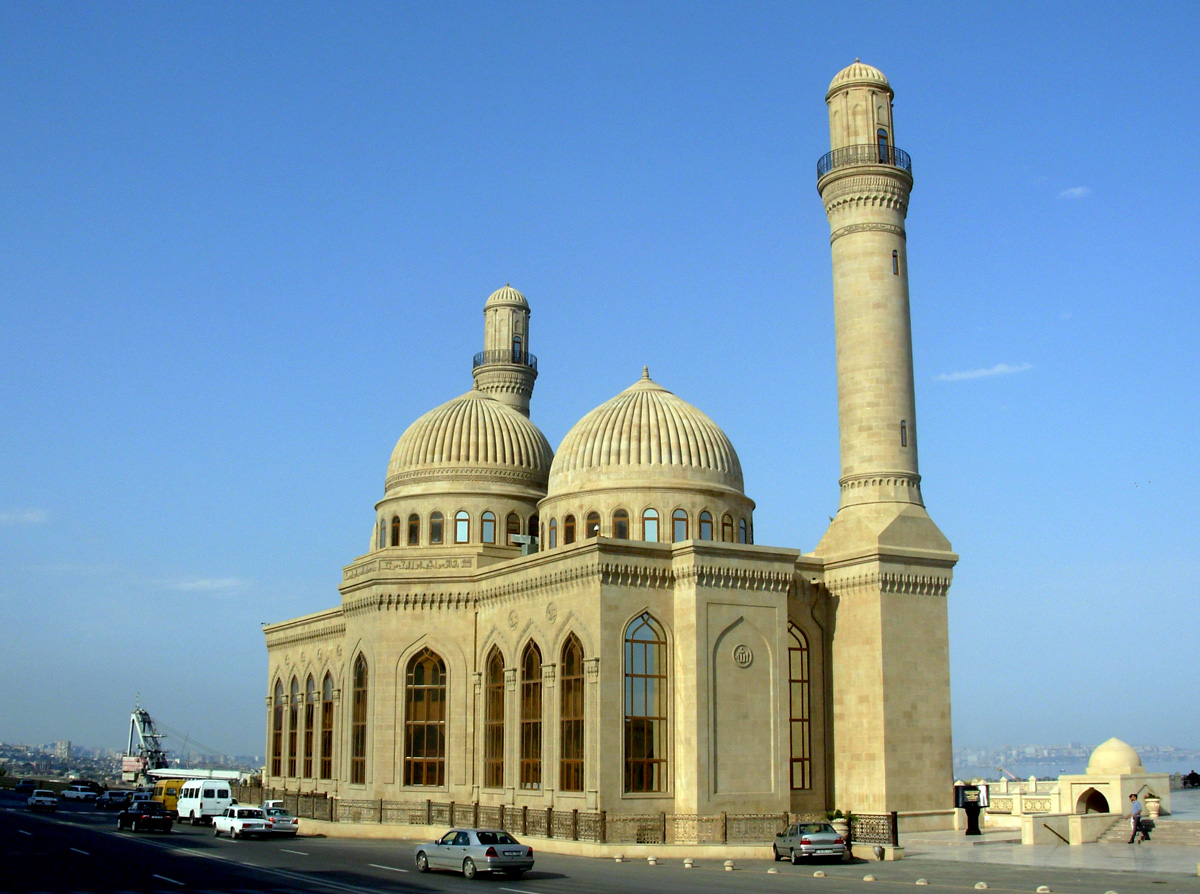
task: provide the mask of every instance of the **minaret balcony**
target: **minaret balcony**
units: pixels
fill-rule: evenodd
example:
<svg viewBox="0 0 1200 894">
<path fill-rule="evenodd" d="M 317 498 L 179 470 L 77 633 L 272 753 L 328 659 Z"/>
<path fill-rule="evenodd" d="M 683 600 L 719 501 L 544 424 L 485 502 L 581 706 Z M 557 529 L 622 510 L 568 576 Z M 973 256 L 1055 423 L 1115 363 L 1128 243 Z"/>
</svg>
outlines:
<svg viewBox="0 0 1200 894">
<path fill-rule="evenodd" d="M 818 179 L 838 168 L 853 166 L 882 165 L 900 168 L 911 176 L 912 170 L 911 159 L 908 153 L 893 146 L 874 143 L 866 143 L 847 146 L 827 152 L 817 163 Z"/>
<path fill-rule="evenodd" d="M 473 356 L 473 369 L 490 364 L 508 364 L 528 367 L 537 372 L 537 357 L 528 351 L 498 349 L 481 351 Z"/>
</svg>

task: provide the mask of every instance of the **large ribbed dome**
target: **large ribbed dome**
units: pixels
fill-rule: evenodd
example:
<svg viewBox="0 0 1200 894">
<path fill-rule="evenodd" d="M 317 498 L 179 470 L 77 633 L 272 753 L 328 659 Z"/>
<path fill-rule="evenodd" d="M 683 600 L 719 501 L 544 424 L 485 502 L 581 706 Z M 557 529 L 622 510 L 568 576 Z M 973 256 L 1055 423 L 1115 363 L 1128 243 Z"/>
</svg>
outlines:
<svg viewBox="0 0 1200 894">
<path fill-rule="evenodd" d="M 891 89 L 887 79 L 881 71 L 856 59 L 854 63 L 841 71 L 833 77 L 826 95 L 849 86 L 866 85 L 881 87 L 891 93 Z"/>
<path fill-rule="evenodd" d="M 479 391 L 472 390 L 424 414 L 409 427 L 396 444 L 389 463 L 385 488 L 387 493 L 406 483 L 434 478 L 443 479 L 459 474 L 474 478 L 486 478 L 489 471 L 495 471 L 497 480 L 516 481 L 544 486 L 554 454 L 545 436 L 527 417 Z"/>
<path fill-rule="evenodd" d="M 497 290 L 491 294 L 485 303 L 485 310 L 490 307 L 497 305 L 510 305 L 528 309 L 528 304 L 524 295 L 507 284 L 505 286 Z"/>
<path fill-rule="evenodd" d="M 571 429 L 561 443 L 550 472 L 548 498 L 607 484 L 623 487 L 685 481 L 708 488 L 743 493 L 743 475 L 738 457 L 728 437 L 708 416 L 650 379 L 646 370 L 641 379 L 615 397 L 590 412 Z"/>
</svg>

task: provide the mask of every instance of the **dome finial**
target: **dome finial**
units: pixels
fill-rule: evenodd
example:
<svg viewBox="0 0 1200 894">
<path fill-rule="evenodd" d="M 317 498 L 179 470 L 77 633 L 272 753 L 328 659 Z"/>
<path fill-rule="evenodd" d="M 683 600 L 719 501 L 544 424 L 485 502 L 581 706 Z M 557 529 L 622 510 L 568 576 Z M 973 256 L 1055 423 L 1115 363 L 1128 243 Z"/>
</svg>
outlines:
<svg viewBox="0 0 1200 894">
<path fill-rule="evenodd" d="M 649 379 L 648 364 L 643 366 L 642 379 Z"/>
</svg>

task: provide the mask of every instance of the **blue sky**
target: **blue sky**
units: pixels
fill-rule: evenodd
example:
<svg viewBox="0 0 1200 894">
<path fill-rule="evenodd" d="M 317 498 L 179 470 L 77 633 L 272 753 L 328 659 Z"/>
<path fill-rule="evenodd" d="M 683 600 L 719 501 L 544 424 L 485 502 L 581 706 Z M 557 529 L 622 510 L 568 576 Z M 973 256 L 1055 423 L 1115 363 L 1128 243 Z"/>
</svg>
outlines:
<svg viewBox="0 0 1200 894">
<path fill-rule="evenodd" d="M 1195 701 L 1197 474 L 1197 184 L 1191 170 L 1200 6 L 1181 4 L 830 4 L 13 3 L 0 9 L 0 449 L 0 613 L 8 634 L 0 658 L 0 740 L 122 746 L 135 697 L 173 729 L 224 753 L 263 752 L 266 654 L 258 624 L 335 606 L 341 568 L 365 550 L 391 447 L 417 415 L 469 389 L 487 294 L 510 281 L 532 304 L 531 347 L 541 361 L 532 414 L 554 446 L 582 415 L 636 380 L 642 369 L 720 423 L 739 449 L 760 542 L 812 550 L 837 506 L 838 448 L 828 226 L 815 190 L 815 160 L 829 148 L 824 93 L 832 76 L 857 56 L 883 70 L 896 90 L 896 139 L 915 165 L 908 234 L 923 491 L 930 512 L 961 555 L 949 600 L 955 744 L 1124 740 L 1200 747 Z"/>
</svg>

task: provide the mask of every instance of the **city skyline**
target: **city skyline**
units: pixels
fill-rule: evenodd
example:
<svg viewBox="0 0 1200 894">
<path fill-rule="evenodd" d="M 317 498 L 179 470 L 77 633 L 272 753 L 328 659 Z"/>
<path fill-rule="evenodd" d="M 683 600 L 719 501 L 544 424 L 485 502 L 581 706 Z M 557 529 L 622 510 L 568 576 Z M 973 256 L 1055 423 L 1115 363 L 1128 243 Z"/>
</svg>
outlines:
<svg viewBox="0 0 1200 894">
<path fill-rule="evenodd" d="M 469 389 L 483 299 L 507 281 L 525 293 L 533 310 L 529 345 L 541 364 L 531 415 L 555 447 L 577 419 L 636 380 L 642 369 L 720 424 L 739 453 L 760 543 L 813 549 L 838 503 L 838 437 L 828 225 L 815 189 L 815 163 L 830 145 L 823 89 L 856 56 L 884 71 L 896 92 L 896 145 L 912 155 L 915 184 L 907 222 L 922 487 L 928 510 L 961 556 L 949 597 L 954 743 L 1024 740 L 1200 742 L 1178 656 L 1192 643 L 1195 578 L 1183 559 L 1199 522 L 1189 436 L 1196 413 L 1194 183 L 1175 176 L 1168 124 L 1190 104 L 1186 76 L 1151 76 L 1165 61 L 1191 72 L 1200 13 L 1188 5 L 1115 5 L 1101 18 L 1081 4 L 978 9 L 938 3 L 896 7 L 847 23 L 781 3 L 571 7 L 536 4 L 124 7 L 15 2 L 0 8 L 11 51 L 0 59 L 0 107 L 9 123 L 0 170 L 2 353 L 0 372 L 0 601 L 13 636 L 1 659 L 0 740 L 124 742 L 135 699 L 176 731 L 233 755 L 265 751 L 265 648 L 259 626 L 330 605 L 343 567 L 366 550 L 391 448 L 417 416 Z M 786 381 L 801 400 L 785 406 L 773 384 Z"/>
</svg>

